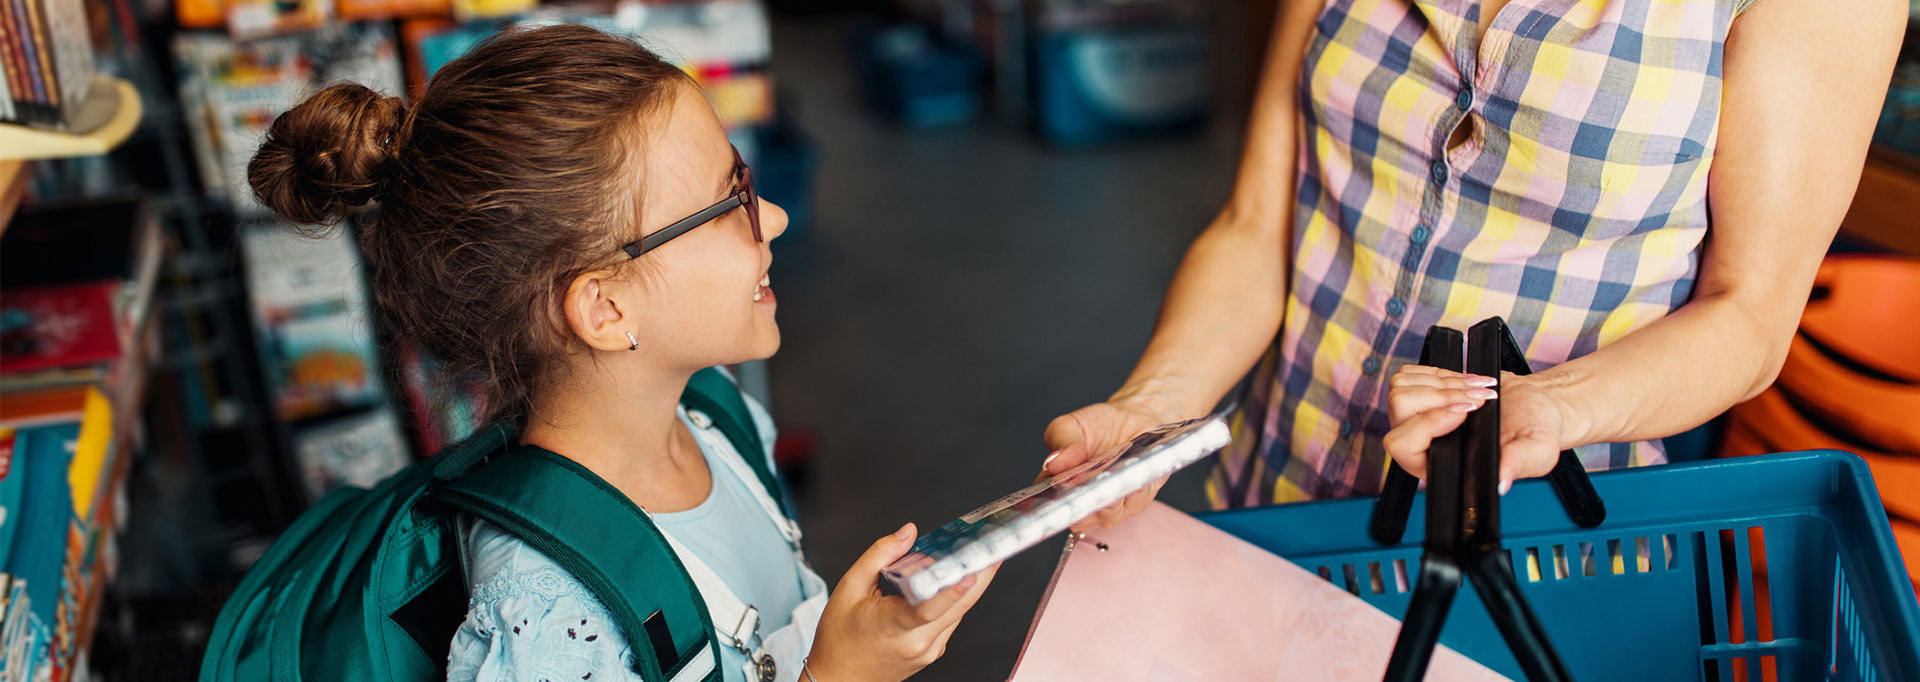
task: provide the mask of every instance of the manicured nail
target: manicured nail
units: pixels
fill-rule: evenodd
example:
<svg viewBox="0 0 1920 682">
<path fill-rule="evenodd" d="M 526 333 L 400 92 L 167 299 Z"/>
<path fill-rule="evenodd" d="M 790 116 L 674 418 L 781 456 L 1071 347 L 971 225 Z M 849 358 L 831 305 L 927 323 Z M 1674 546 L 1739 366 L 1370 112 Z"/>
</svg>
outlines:
<svg viewBox="0 0 1920 682">
<path fill-rule="evenodd" d="M 1060 456 L 1061 452 L 1059 451 L 1054 451 L 1047 456 L 1043 461 L 1043 470 L 1048 470 L 1052 462 Z"/>
<path fill-rule="evenodd" d="M 1466 391 L 1467 396 L 1480 400 L 1490 400 L 1498 397 L 1498 393 L 1490 388 L 1471 388 Z"/>
<path fill-rule="evenodd" d="M 1512 479 L 1503 479 L 1499 486 L 1499 494 L 1503 496 L 1509 491 L 1513 484 Z"/>
<path fill-rule="evenodd" d="M 913 524 L 909 522 L 901 527 L 894 535 L 897 540 L 904 541 L 912 539 L 913 535 Z"/>
<path fill-rule="evenodd" d="M 1475 409 L 1475 405 L 1471 403 L 1456 403 L 1451 405 L 1447 408 L 1450 412 L 1461 413 L 1469 412 Z"/>
<path fill-rule="evenodd" d="M 1467 375 L 1466 381 L 1470 386 L 1490 387 L 1498 385 L 1499 381 L 1495 378 L 1479 375 Z"/>
</svg>

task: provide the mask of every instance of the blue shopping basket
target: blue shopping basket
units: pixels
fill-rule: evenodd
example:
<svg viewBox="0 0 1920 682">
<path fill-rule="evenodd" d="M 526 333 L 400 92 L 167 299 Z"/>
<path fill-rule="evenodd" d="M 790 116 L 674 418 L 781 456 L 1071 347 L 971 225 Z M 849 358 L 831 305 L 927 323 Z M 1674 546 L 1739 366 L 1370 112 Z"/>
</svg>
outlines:
<svg viewBox="0 0 1920 682">
<path fill-rule="evenodd" d="M 1572 524 L 1544 480 L 1518 483 L 1502 501 L 1502 533 L 1521 587 L 1568 667 L 1582 681 L 1702 680 L 1712 682 L 1825 680 L 1855 682 L 1920 680 L 1920 609 L 1866 465 L 1858 456 L 1836 451 L 1810 451 L 1595 473 L 1591 481 L 1607 504 L 1608 517 L 1599 528 L 1583 529 Z M 1357 498 L 1202 514 L 1197 518 L 1315 572 L 1397 618 L 1406 612 L 1423 548 L 1425 502 L 1416 498 L 1405 536 L 1396 546 L 1377 546 L 1367 534 L 1374 498 Z M 1441 634 L 1441 643 L 1510 677 L 1521 680 L 1521 669 L 1477 597 L 1460 594 Z"/>
</svg>

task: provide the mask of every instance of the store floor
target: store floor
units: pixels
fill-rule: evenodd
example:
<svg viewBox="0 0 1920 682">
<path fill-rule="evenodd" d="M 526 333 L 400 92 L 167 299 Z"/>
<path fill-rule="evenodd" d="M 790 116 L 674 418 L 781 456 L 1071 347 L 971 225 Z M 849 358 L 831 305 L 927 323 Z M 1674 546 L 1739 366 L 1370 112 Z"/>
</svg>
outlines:
<svg viewBox="0 0 1920 682">
<path fill-rule="evenodd" d="M 815 567 L 833 584 L 870 543 L 911 520 L 926 530 L 1031 481 L 1046 451 L 1039 438 L 1050 418 L 1108 395 L 1123 380 L 1148 338 L 1164 290 L 1186 246 L 1228 195 L 1240 135 L 1236 112 L 1227 111 L 1202 133 L 1086 151 L 1054 151 L 1017 126 L 993 122 L 933 133 L 906 132 L 863 110 L 847 49 L 851 24 L 843 20 L 779 21 L 775 25 L 776 79 L 794 95 L 800 122 L 822 150 L 813 225 L 776 242 L 772 281 L 779 298 L 784 347 L 770 364 L 774 414 L 784 430 L 816 432 L 818 446 L 802 500 L 802 518 Z M 1057 538 L 1005 565 L 996 582 L 951 640 L 946 657 L 915 679 L 942 681 L 1004 680 L 1010 674 L 1061 545 Z M 1160 499 L 1190 511 L 1201 507 L 1204 463 L 1175 478 Z"/>
</svg>

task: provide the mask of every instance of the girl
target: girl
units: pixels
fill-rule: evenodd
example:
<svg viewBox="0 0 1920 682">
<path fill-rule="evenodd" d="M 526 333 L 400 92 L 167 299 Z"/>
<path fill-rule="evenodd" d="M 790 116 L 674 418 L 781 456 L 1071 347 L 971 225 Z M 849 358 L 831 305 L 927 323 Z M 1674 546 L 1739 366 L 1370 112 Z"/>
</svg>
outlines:
<svg viewBox="0 0 1920 682">
<path fill-rule="evenodd" d="M 722 648 L 723 680 L 900 681 L 940 656 L 950 634 L 990 581 L 991 571 L 916 607 L 877 591 L 877 572 L 907 551 L 916 536 L 911 523 L 872 544 L 828 598 L 824 582 L 798 558 L 798 535 L 742 460 L 771 452 L 738 452 L 705 415 L 678 405 L 691 376 L 703 368 L 769 357 L 780 346 L 767 242 L 785 231 L 787 214 L 754 194 L 750 175 L 700 91 L 679 70 L 633 42 L 575 25 L 505 32 L 442 68 L 412 107 L 354 84 L 333 85 L 277 119 L 249 168 L 249 181 L 261 201 L 289 222 L 336 224 L 348 210 L 377 200 L 380 216 L 356 229 L 379 311 L 397 334 L 418 344 L 455 371 L 485 380 L 490 415 L 518 424 L 522 450 L 555 452 L 589 469 L 651 515 L 710 605 L 730 601 L 758 612 L 759 628 Z M 450 649 L 451 680 L 635 680 L 628 641 L 582 583 L 533 547 L 483 520 L 462 519 L 462 550 L 471 601 Z M 773 425 L 763 409 L 749 401 L 756 424 L 769 444 Z"/>
</svg>

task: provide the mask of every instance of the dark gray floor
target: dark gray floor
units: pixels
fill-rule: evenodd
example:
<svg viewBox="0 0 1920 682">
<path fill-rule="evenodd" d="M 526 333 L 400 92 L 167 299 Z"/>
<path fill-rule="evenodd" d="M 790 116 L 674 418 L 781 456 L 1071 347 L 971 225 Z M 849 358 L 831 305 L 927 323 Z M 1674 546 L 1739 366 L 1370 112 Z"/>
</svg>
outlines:
<svg viewBox="0 0 1920 682">
<path fill-rule="evenodd" d="M 1229 103 L 1204 133 L 1092 151 L 1058 152 L 1013 126 L 984 122 L 967 128 L 923 134 L 903 131 L 862 110 L 846 51 L 849 21 L 775 22 L 776 77 L 797 96 L 801 123 L 822 148 L 812 231 L 777 244 L 773 277 L 786 344 L 770 365 L 774 411 L 783 428 L 816 430 L 821 439 L 802 518 L 817 569 L 832 584 L 872 541 L 910 520 L 928 529 L 1031 480 L 1045 451 L 1039 436 L 1050 418 L 1107 395 L 1123 380 L 1149 335 L 1163 290 L 1187 244 L 1225 200 L 1238 152 L 1239 115 Z M 1057 540 L 1010 562 L 950 642 L 947 657 L 915 678 L 925 680 L 1000 680 L 1009 675 L 1057 555 Z M 1175 478 L 1160 498 L 1186 510 L 1200 507 L 1203 464 Z"/>
</svg>

